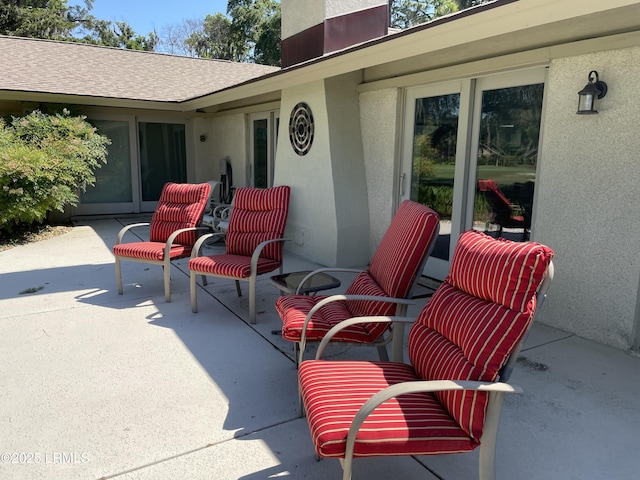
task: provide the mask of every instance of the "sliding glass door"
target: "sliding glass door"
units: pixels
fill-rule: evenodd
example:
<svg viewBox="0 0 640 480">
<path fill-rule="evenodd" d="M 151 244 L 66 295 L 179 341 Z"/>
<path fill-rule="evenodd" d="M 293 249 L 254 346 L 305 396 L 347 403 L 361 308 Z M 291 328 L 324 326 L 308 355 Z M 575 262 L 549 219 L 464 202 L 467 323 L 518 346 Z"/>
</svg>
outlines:
<svg viewBox="0 0 640 480">
<path fill-rule="evenodd" d="M 96 119 L 91 121 L 101 134 L 106 135 L 111 141 L 108 150 L 107 162 L 95 171 L 96 181 L 94 186 L 88 186 L 86 191 L 80 193 L 80 204 L 72 210 L 74 215 L 83 215 L 129 213 L 135 211 L 139 203 L 134 195 L 134 187 L 137 183 L 137 169 L 135 145 L 135 137 L 132 137 L 132 123 L 128 120 L 108 120 Z"/>
<path fill-rule="evenodd" d="M 140 156 L 141 194 L 143 211 L 153 211 L 158 200 L 162 189 L 165 183 L 170 182 L 183 183 L 187 181 L 186 166 L 186 153 L 185 124 L 156 123 L 148 122 L 138 122 L 138 136 Z"/>
<path fill-rule="evenodd" d="M 529 239 L 533 213 L 538 143 L 540 130 L 545 70 L 539 69 L 467 80 L 414 88 L 407 91 L 400 200 L 408 198 L 432 207 L 441 217 L 439 237 L 425 269 L 425 275 L 442 280 L 448 272 L 450 259 L 461 232 L 473 227 L 493 235 L 520 240 Z"/>
</svg>

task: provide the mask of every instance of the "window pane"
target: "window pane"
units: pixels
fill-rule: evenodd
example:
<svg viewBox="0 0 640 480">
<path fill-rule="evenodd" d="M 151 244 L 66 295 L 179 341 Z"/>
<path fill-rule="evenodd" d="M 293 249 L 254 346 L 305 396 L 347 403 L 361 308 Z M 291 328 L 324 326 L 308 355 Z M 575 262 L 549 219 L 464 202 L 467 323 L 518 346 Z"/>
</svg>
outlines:
<svg viewBox="0 0 640 480">
<path fill-rule="evenodd" d="M 164 183 L 171 182 L 182 183 L 186 182 L 186 158 L 185 135 L 185 124 L 146 123 L 142 122 L 139 125 L 140 159 L 141 165 L 142 201 L 158 201 Z"/>
<path fill-rule="evenodd" d="M 440 233 L 431 256 L 447 260 L 449 259 L 452 208 L 460 98 L 459 93 L 425 98 L 416 99 L 413 145 L 411 189 L 411 199 L 428 206 L 437 212 L 441 218 Z"/>
<path fill-rule="evenodd" d="M 125 121 L 91 120 L 92 124 L 97 127 L 99 132 L 111 139 L 111 143 L 108 147 L 107 163 L 95 171 L 96 181 L 95 186 L 88 186 L 86 192 L 80 192 L 80 202 L 84 204 L 132 202 L 132 186 L 129 130 L 129 123 Z"/>
<path fill-rule="evenodd" d="M 530 234 L 542 105 L 543 84 L 532 85 L 491 90 L 483 92 L 477 171 L 476 191 L 474 213 L 474 228 L 511 239 L 522 241 L 528 240 Z"/>
<path fill-rule="evenodd" d="M 253 121 L 253 149 L 254 171 L 254 187 L 261 188 L 268 188 L 268 123 L 267 118 Z"/>
</svg>

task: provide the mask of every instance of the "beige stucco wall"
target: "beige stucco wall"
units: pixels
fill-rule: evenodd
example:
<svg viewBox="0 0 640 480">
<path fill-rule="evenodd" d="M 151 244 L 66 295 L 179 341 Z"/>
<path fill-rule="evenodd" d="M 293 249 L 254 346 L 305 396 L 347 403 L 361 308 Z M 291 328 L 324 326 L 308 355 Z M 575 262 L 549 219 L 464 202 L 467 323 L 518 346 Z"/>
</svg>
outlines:
<svg viewBox="0 0 640 480">
<path fill-rule="evenodd" d="M 210 134 L 206 142 L 207 156 L 206 162 L 208 171 L 212 176 L 206 180 L 220 180 L 220 161 L 225 158 L 230 159 L 233 172 L 233 187 L 247 186 L 247 176 L 246 171 L 248 163 L 247 148 L 247 132 L 245 115 L 241 113 L 226 115 L 208 120 L 210 124 Z"/>
<path fill-rule="evenodd" d="M 274 176 L 274 185 L 286 184 L 292 187 L 291 205 L 287 225 L 286 236 L 293 240 L 285 248 L 323 265 L 332 266 L 344 266 L 361 265 L 368 262 L 368 251 L 361 246 L 367 243 L 369 227 L 363 157 L 360 131 L 356 82 L 360 77 L 354 75 L 335 80 L 311 82 L 304 86 L 282 90 L 281 119 Z M 315 125 L 314 140 L 310 150 L 306 156 L 298 156 L 291 147 L 288 134 L 289 114 L 298 102 L 306 102 L 311 109 Z"/>
<path fill-rule="evenodd" d="M 394 186 L 398 177 L 396 170 L 396 132 L 400 132 L 398 124 L 399 91 L 396 87 L 370 92 L 365 92 L 360 95 L 360 119 L 361 123 L 370 219 L 370 228 L 369 247 L 371 256 L 379 244 L 386 231 L 395 210 L 395 199 L 397 195 Z"/>
<path fill-rule="evenodd" d="M 640 137 L 637 133 L 640 119 L 636 98 L 640 76 L 640 47 L 553 60 L 550 66 L 546 97 L 546 105 L 533 239 L 550 245 L 556 252 L 556 277 L 548 300 L 538 317 L 540 321 L 614 347 L 626 349 L 632 346 L 636 322 L 640 274 L 640 217 L 637 211 L 640 201 Z M 597 102 L 598 115 L 586 116 L 576 115 L 577 93 L 585 85 L 589 70 L 597 70 L 610 89 L 605 98 Z"/>
</svg>

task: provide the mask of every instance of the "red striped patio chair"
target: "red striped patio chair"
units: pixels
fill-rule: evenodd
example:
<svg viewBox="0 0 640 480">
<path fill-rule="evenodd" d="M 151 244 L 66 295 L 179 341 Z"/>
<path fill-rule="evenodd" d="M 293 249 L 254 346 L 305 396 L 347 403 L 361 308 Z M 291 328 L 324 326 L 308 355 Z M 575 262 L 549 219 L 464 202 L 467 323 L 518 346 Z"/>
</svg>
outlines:
<svg viewBox="0 0 640 480">
<path fill-rule="evenodd" d="M 320 344 L 316 359 L 303 362 L 299 369 L 299 385 L 317 456 L 341 458 L 345 480 L 350 479 L 353 457 L 400 455 L 431 455 L 467 452 L 480 447 L 480 480 L 495 479 L 495 447 L 500 409 L 504 393 L 522 393 L 521 388 L 505 383 L 526 332 L 553 276 L 552 250 L 540 244 L 494 239 L 480 232 L 470 231 L 461 235 L 451 265 L 450 273 L 421 312 L 410 330 L 408 345 L 410 364 L 390 362 L 328 361 L 320 359 L 325 347 L 340 326 L 331 331 Z M 406 321 L 406 318 L 381 317 L 380 322 Z M 372 317 L 344 322 L 373 322 Z"/>
<path fill-rule="evenodd" d="M 164 186 L 154 214 L 150 223 L 138 223 L 125 226 L 119 233 L 113 251 L 115 258 L 116 277 L 118 293 L 123 294 L 121 267 L 122 260 L 162 265 L 164 272 L 164 289 L 166 302 L 171 302 L 170 281 L 170 262 L 176 259 L 189 257 L 200 231 L 209 230 L 200 226 L 204 211 L 209 201 L 210 187 L 209 183 L 197 184 L 186 184 L 168 183 Z M 149 241 L 141 241 L 122 243 L 124 235 L 131 230 L 143 226 L 150 226 Z"/>
<path fill-rule="evenodd" d="M 190 274 L 190 287 L 192 311 L 197 312 L 197 293 L 196 276 L 201 275 L 206 286 L 206 276 L 214 276 L 235 279 L 238 296 L 241 296 L 240 280 L 249 281 L 249 308 L 250 323 L 256 324 L 256 310 L 255 305 L 257 276 L 279 269 L 282 274 L 284 232 L 288 213 L 290 194 L 290 186 L 280 186 L 272 188 L 262 189 L 246 187 L 236 189 L 227 232 L 222 232 L 204 235 L 198 241 L 194 247 L 192 257 L 188 263 Z M 200 255 L 202 244 L 215 235 L 226 236 L 225 254 L 205 256 Z"/>
<path fill-rule="evenodd" d="M 418 279 L 438 235 L 439 217 L 436 212 L 421 204 L 407 200 L 401 204 L 374 255 L 366 271 L 341 268 L 323 268 L 311 273 L 332 271 L 342 271 L 358 273 L 355 279 L 347 289 L 344 295 L 316 296 L 293 295 L 280 297 L 276 303 L 276 309 L 283 322 L 282 337 L 294 343 L 294 352 L 296 363 L 302 361 L 306 342 L 319 342 L 331 327 L 346 319 L 361 316 L 388 315 L 404 315 Z M 334 337 L 334 342 L 350 343 L 360 345 L 377 346 L 381 360 L 388 360 L 386 345 L 394 339 L 399 342 L 403 341 L 403 325 L 365 324 L 353 325 Z M 403 353 L 399 347 L 394 351 Z"/>
</svg>

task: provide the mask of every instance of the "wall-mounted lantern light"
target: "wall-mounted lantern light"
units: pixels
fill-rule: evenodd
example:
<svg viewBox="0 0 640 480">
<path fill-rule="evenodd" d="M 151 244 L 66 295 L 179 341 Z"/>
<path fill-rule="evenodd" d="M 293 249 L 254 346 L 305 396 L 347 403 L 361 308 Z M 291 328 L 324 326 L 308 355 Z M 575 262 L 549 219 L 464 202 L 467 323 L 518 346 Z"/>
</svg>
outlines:
<svg viewBox="0 0 640 480">
<path fill-rule="evenodd" d="M 578 92 L 579 98 L 579 102 L 577 114 L 596 114 L 599 112 L 595 108 L 595 99 L 601 99 L 607 94 L 607 84 L 604 82 L 599 80 L 598 72 L 594 70 L 588 74 L 588 83 L 582 90 Z"/>
<path fill-rule="evenodd" d="M 200 136 L 200 140 L 201 142 L 205 142 L 207 140 L 207 136 L 203 134 L 201 135 Z"/>
</svg>

